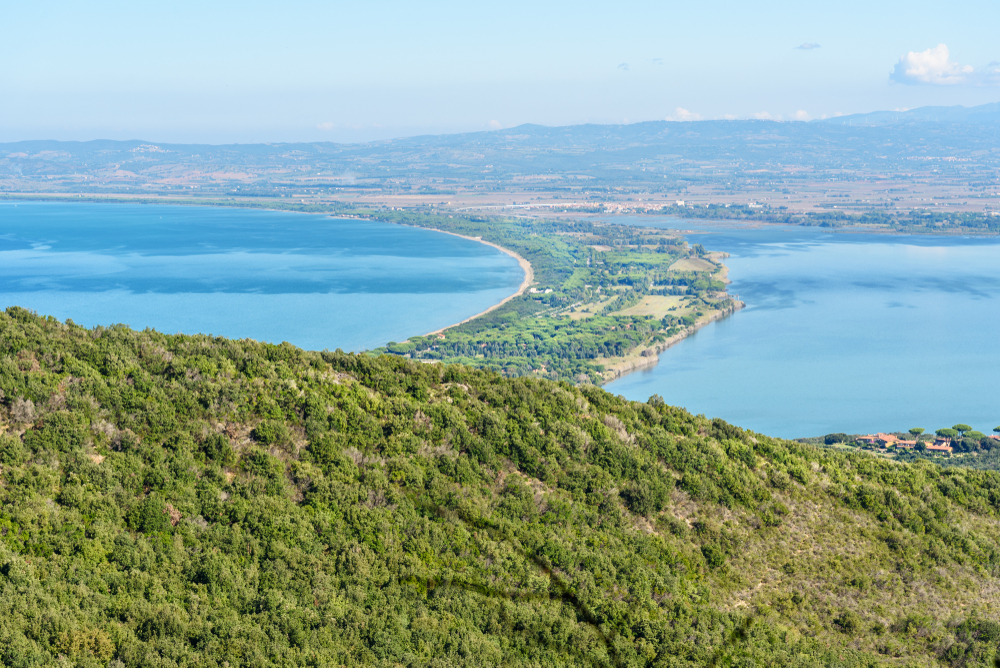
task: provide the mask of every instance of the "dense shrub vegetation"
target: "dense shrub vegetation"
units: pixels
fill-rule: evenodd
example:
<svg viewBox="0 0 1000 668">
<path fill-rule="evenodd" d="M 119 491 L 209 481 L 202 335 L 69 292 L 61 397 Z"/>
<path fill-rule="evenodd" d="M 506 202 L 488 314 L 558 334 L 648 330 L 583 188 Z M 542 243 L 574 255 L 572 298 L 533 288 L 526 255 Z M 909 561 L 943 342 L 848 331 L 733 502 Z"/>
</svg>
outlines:
<svg viewBox="0 0 1000 668">
<path fill-rule="evenodd" d="M 655 396 L 646 404 L 626 401 L 596 388 L 401 359 L 303 351 L 287 345 L 133 331 L 125 327 L 87 329 L 13 308 L 0 315 L 0 661 L 9 666 L 398 666 L 990 665 L 1000 637 L 997 610 L 1000 474 L 887 461 L 866 455 L 777 440 L 667 406 Z"/>
</svg>

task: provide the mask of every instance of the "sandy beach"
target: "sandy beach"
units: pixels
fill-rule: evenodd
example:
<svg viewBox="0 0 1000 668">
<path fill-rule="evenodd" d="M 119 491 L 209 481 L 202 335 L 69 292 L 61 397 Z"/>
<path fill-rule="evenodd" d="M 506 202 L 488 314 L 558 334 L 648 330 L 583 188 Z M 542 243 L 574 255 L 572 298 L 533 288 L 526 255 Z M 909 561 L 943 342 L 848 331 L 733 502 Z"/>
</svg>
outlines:
<svg viewBox="0 0 1000 668">
<path fill-rule="evenodd" d="M 458 322 L 428 333 L 427 336 L 440 334 L 448 329 L 463 324 L 488 313 L 500 307 L 512 299 L 525 293 L 533 282 L 533 271 L 529 262 L 518 254 L 497 244 L 483 240 L 481 237 L 473 237 L 427 227 L 420 227 L 423 229 L 451 235 L 478 242 L 492 247 L 516 259 L 524 272 L 525 276 L 517 291 L 496 304 L 483 311 Z"/>
</svg>

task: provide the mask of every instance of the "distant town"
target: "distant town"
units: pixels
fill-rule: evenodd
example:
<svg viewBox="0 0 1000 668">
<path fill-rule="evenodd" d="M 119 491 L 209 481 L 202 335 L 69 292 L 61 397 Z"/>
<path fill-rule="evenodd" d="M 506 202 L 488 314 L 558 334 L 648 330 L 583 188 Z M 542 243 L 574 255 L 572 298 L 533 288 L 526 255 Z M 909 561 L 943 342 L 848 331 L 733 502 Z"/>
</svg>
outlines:
<svg viewBox="0 0 1000 668">
<path fill-rule="evenodd" d="M 78 142 L 37 141 L 0 143 L 0 191 L 5 197 L 46 196 L 63 199 L 168 201 L 321 211 L 363 209 L 464 213 L 501 213 L 546 216 L 568 213 L 576 215 L 654 214 L 832 226 L 860 224 L 878 229 L 991 233 L 1000 231 L 1000 188 L 997 181 L 997 153 L 982 149 L 978 125 L 936 124 L 915 115 L 912 119 L 858 122 L 777 123 L 772 121 L 708 121 L 680 124 L 661 121 L 603 127 L 597 135 L 589 125 L 554 128 L 531 126 L 462 135 L 415 137 L 360 144 L 305 143 L 214 146 L 151 143 L 142 140 Z"/>
<path fill-rule="evenodd" d="M 832 434 L 816 439 L 801 439 L 807 442 L 820 441 L 827 445 L 852 447 L 876 451 L 887 454 L 910 453 L 937 456 L 984 453 L 1000 447 L 1000 426 L 993 429 L 993 434 L 987 435 L 965 424 L 957 424 L 950 428 L 937 429 L 932 435 L 922 428 L 911 429 L 907 432 L 865 434 L 865 435 Z"/>
</svg>

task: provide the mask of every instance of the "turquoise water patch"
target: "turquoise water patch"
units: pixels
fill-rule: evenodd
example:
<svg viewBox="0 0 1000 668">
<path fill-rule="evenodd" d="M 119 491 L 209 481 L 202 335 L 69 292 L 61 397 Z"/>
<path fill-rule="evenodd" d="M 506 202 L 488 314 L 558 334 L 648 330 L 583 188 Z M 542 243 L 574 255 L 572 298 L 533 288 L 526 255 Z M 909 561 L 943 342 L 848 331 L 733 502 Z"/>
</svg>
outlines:
<svg viewBox="0 0 1000 668">
<path fill-rule="evenodd" d="M 150 327 L 165 332 L 203 333 L 276 342 L 287 341 L 308 349 L 363 350 L 440 328 L 482 311 L 516 291 L 524 276 L 515 259 L 484 244 L 437 232 L 371 221 L 282 212 L 158 205 L 29 202 L 0 202 L 0 306 L 16 305 L 88 326 L 123 323 L 139 329 Z"/>
<path fill-rule="evenodd" d="M 606 386 L 609 391 L 642 401 L 657 393 L 669 403 L 772 435 L 787 437 L 946 427 L 963 421 L 986 433 L 1000 423 L 1000 242 L 995 238 L 966 238 L 832 233 L 806 228 L 763 227 L 759 229 L 637 216 L 631 223 L 698 230 L 686 238 L 711 250 L 730 252 L 730 291 L 746 302 L 747 308 L 724 320 L 709 325 L 662 354 L 656 367 L 624 377 Z"/>
</svg>

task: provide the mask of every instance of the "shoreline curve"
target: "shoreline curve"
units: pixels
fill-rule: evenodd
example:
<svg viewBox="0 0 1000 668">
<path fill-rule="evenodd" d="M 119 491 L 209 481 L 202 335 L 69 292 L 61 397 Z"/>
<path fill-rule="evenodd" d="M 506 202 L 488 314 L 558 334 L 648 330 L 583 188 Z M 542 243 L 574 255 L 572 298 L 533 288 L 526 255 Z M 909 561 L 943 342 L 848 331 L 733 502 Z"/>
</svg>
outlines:
<svg viewBox="0 0 1000 668">
<path fill-rule="evenodd" d="M 746 307 L 746 303 L 733 298 L 731 306 L 723 311 L 716 312 L 702 319 L 666 340 L 649 348 L 651 356 L 632 361 L 626 359 L 601 374 L 600 387 L 605 386 L 623 377 L 658 364 L 660 354 L 689 337 L 706 325 L 731 316 Z M 483 311 L 458 322 L 428 333 L 424 336 L 431 336 L 440 334 L 451 328 L 464 324 L 482 316 L 498 308 L 526 291 L 534 281 L 533 269 L 528 261 L 515 252 L 492 242 L 485 241 L 480 237 L 473 237 L 434 228 L 392 223 L 443 233 L 488 245 L 518 260 L 526 275 L 517 292 L 505 298 L 500 302 Z M 728 267 L 723 265 L 722 279 L 728 284 Z"/>
<path fill-rule="evenodd" d="M 662 342 L 647 348 L 652 354 L 649 356 L 632 361 L 624 360 L 621 364 L 611 367 L 602 378 L 601 387 L 607 385 L 633 373 L 657 366 L 660 361 L 660 355 L 670 348 L 693 335 L 702 328 L 712 323 L 729 317 L 746 307 L 746 303 L 738 300 L 733 300 L 731 307 L 725 310 L 716 312 L 700 320 Z"/>
<path fill-rule="evenodd" d="M 513 299 L 525 293 L 534 281 L 533 268 L 527 260 L 515 252 L 492 242 L 486 241 L 479 237 L 474 237 L 429 227 L 405 225 L 410 227 L 442 233 L 477 242 L 494 248 L 516 259 L 519 265 L 524 272 L 524 278 L 516 292 L 506 297 L 501 301 L 478 313 L 457 322 L 425 334 L 424 336 L 438 335 L 449 329 L 453 328 L 471 321 L 497 309 Z"/>
</svg>

